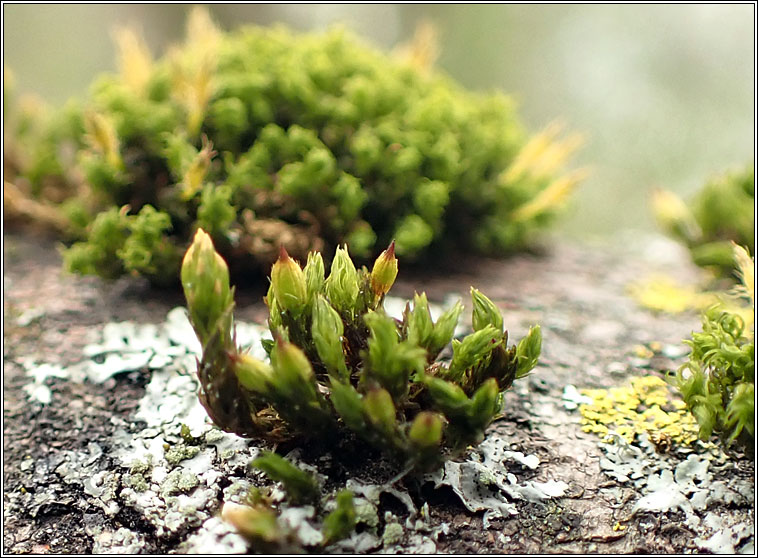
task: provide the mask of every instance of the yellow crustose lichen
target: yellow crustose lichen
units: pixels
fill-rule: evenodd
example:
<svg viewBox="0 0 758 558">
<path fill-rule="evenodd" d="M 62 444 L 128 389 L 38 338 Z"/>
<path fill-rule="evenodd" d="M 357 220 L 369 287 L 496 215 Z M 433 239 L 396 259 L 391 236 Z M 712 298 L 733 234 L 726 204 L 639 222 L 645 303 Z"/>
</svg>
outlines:
<svg viewBox="0 0 758 558">
<path fill-rule="evenodd" d="M 684 402 L 678 398 L 673 398 L 665 381 L 655 376 L 632 378 L 631 386 L 606 389 L 585 389 L 580 392 L 593 399 L 593 403 L 580 405 L 579 409 L 582 416 L 582 431 L 598 434 L 606 440 L 613 431 L 628 442 L 632 442 L 636 434 L 647 433 L 654 441 L 662 436 L 679 445 L 689 445 L 697 439 L 698 426 L 695 420 L 687 410 Z"/>
</svg>

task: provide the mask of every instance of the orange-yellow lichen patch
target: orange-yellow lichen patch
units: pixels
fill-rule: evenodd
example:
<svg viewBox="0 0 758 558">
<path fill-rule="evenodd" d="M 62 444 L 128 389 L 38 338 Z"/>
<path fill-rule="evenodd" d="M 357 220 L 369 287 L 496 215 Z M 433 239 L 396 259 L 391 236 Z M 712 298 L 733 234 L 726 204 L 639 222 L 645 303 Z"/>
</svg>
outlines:
<svg viewBox="0 0 758 558">
<path fill-rule="evenodd" d="M 629 386 L 606 389 L 585 389 L 580 392 L 591 398 L 593 403 L 580 405 L 579 409 L 582 416 L 582 431 L 594 433 L 605 439 L 613 432 L 631 443 L 638 434 L 646 433 L 651 436 L 664 435 L 678 445 L 689 445 L 697 439 L 698 428 L 694 417 L 686 410 L 686 406 L 682 400 L 673 394 L 666 382 L 657 376 L 646 376 L 632 379 Z"/>
</svg>

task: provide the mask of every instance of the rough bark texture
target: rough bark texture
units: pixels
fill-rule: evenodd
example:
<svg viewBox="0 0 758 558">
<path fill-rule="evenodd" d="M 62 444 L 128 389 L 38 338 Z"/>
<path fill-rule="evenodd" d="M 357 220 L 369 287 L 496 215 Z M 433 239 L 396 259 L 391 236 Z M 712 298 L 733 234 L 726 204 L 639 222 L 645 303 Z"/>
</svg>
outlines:
<svg viewBox="0 0 758 558">
<path fill-rule="evenodd" d="M 752 527 L 738 531 L 736 526 L 753 524 L 754 500 L 741 498 L 715 499 L 701 513 L 718 517 L 718 525 L 688 523 L 682 510 L 631 513 L 642 495 L 632 484 L 615 480 L 601 470 L 598 437 L 581 431 L 578 412 L 566 410 L 561 400 L 565 386 L 601 388 L 622 385 L 630 377 L 676 368 L 682 361 L 681 341 L 700 325 L 697 312 L 659 316 L 639 307 L 626 293 L 626 284 L 654 272 L 667 273 L 687 282 L 699 277 L 682 250 L 658 237 L 641 239 L 623 238 L 614 244 L 580 245 L 557 241 L 542 254 L 521 255 L 505 260 L 468 259 L 443 272 L 402 269 L 392 295 L 410 297 L 415 289 L 426 291 L 430 299 L 442 302 L 453 294 L 467 299 L 469 284 L 479 288 L 504 310 L 505 324 L 515 340 L 524 334 L 530 324 L 541 323 L 544 337 L 543 355 L 535 372 L 507 393 L 504 417 L 492 425 L 487 437 L 506 441 L 505 448 L 539 457 L 539 469 L 516 471 L 523 480 L 567 482 L 569 488 L 562 497 L 536 503 L 517 501 L 518 515 L 490 520 L 485 528 L 481 513 L 470 513 L 451 490 L 426 484 L 412 494 L 417 508 L 428 502 L 430 530 L 437 526 L 434 545 L 441 553 L 681 553 L 702 550 L 753 550 Z M 50 377 L 43 381 L 51 393 L 49 404 L 30 399 L 27 359 L 66 366 L 79 361 L 93 331 L 109 321 L 163 322 L 169 310 L 184 303 L 178 293 L 155 291 L 139 280 L 123 279 L 113 284 L 63 274 L 54 244 L 27 236 L 8 235 L 5 240 L 4 311 L 4 553 L 87 553 L 119 548 L 158 553 L 193 550 L 186 542 L 198 528 L 192 525 L 163 536 L 138 510 L 121 499 L 127 469 L 107 452 L 116 426 L 130 433 L 143 427 L 133 417 L 152 374 L 147 368 L 115 376 L 100 384 Z M 118 511 L 112 514 L 93 500 L 92 485 L 68 481 L 67 464 L 93 473 L 118 471 L 112 487 Z M 739 479 L 754 487 L 754 460 L 738 455 L 711 467 L 712 482 Z M 237 319 L 262 323 L 266 315 L 261 291 L 238 292 Z M 403 520 L 408 513 L 396 498 L 381 497 L 379 518 L 388 510 Z M 657 342 L 673 350 L 640 359 L 635 348 Z M 140 540 L 137 546 L 115 545 L 104 536 Z M 393 549 L 411 548 L 409 528 L 404 537 Z M 351 472 L 332 464 L 330 471 L 349 479 Z M 708 537 L 720 534 L 725 537 L 721 547 Z M 382 471 L 362 473 L 382 477 Z"/>
</svg>

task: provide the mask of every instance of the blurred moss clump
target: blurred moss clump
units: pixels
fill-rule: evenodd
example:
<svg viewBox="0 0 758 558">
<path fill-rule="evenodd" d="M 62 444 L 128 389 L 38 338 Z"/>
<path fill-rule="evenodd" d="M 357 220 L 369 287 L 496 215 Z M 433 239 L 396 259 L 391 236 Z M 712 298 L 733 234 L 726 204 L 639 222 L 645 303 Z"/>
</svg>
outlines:
<svg viewBox="0 0 758 558">
<path fill-rule="evenodd" d="M 753 163 L 741 170 L 729 172 L 713 178 L 698 192 L 689 205 L 671 192 L 660 190 L 653 193 L 653 210 L 660 224 L 668 234 L 686 244 L 690 250 L 693 260 L 697 265 L 712 267 L 723 275 L 730 275 L 733 269 L 733 257 L 732 242 L 748 248 L 750 255 L 755 255 L 754 233 L 755 181 Z"/>
<path fill-rule="evenodd" d="M 14 101 L 11 81 L 6 79 L 6 181 L 12 185 L 5 197 L 10 216 L 50 225 L 77 241 L 65 252 L 65 266 L 74 271 L 114 277 L 124 273 L 142 274 L 157 283 L 175 283 L 181 258 L 198 226 L 208 231 L 235 274 L 251 270 L 261 273 L 276 260 L 280 244 L 300 259 L 313 249 L 332 254 L 339 243 L 348 243 L 353 254 L 365 260 L 396 238 L 397 253 L 409 260 L 422 258 L 445 246 L 496 255 L 525 246 L 535 230 L 547 223 L 584 173 L 561 171 L 580 141 L 577 136 L 560 137 L 561 129 L 554 125 L 530 139 L 519 121 L 514 102 L 503 93 L 473 94 L 431 68 L 428 32 L 393 58 L 372 49 L 342 29 L 316 34 L 295 34 L 285 29 L 248 27 L 226 34 L 217 29 L 204 9 L 196 9 L 189 15 L 186 40 L 156 61 L 136 34 L 125 29 L 117 34 L 119 72 L 96 78 L 86 100 L 54 111 Z"/>
</svg>

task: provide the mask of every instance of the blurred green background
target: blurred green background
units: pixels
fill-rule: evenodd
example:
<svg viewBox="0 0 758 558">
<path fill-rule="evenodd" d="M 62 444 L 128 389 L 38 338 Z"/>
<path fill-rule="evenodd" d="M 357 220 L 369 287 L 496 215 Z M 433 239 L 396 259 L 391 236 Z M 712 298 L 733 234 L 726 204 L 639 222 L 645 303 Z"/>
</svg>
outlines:
<svg viewBox="0 0 758 558">
<path fill-rule="evenodd" d="M 518 99 L 523 119 L 533 132 L 557 119 L 585 136 L 586 142 L 576 159 L 576 166 L 590 166 L 593 172 L 576 193 L 567 216 L 558 223 L 558 232 L 573 237 L 601 236 L 625 229 L 652 230 L 655 226 L 648 210 L 649 190 L 658 185 L 688 197 L 711 176 L 754 160 L 755 123 L 755 6 L 751 4 L 719 5 L 308 5 L 210 5 L 209 10 L 224 30 L 248 23 L 268 25 L 279 21 L 297 29 L 319 29 L 340 22 L 385 51 L 410 38 L 419 21 L 431 21 L 439 29 L 441 54 L 436 65 L 472 90 L 502 89 Z M 4 64 L 13 70 L 21 92 L 32 92 L 57 105 L 72 96 L 82 96 L 94 75 L 116 69 L 111 32 L 117 26 L 136 25 L 156 56 L 181 39 L 190 5 L 3 5 Z"/>
</svg>

